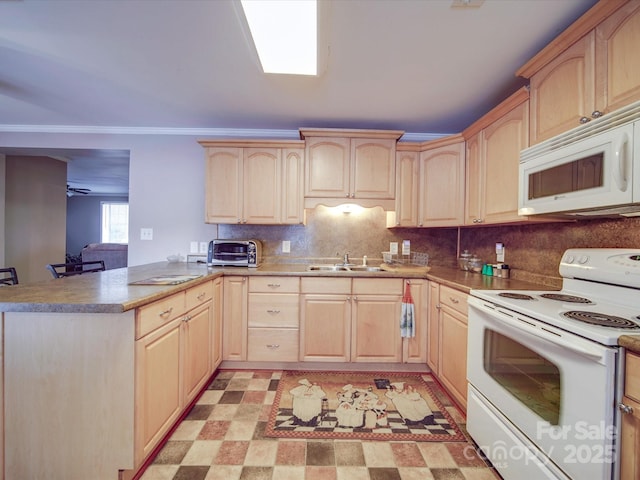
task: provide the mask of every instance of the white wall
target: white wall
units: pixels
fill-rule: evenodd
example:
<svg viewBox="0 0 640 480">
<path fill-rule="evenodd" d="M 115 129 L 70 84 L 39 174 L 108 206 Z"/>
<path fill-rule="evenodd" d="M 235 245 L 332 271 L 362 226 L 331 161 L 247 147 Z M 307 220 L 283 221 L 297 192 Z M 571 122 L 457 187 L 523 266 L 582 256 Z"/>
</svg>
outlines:
<svg viewBox="0 0 640 480">
<path fill-rule="evenodd" d="M 198 138 L 188 135 L 81 134 L 52 133 L 26 133 L 0 132 L 0 147 L 23 148 L 33 147 L 40 148 L 126 149 L 130 151 L 130 183 L 129 187 L 130 221 L 129 266 L 166 260 L 167 255 L 176 253 L 187 254 L 190 240 L 207 241 L 217 236 L 217 226 L 204 224 L 204 150 L 197 142 Z M 153 228 L 153 241 L 140 241 L 140 229 L 144 228 Z"/>
</svg>

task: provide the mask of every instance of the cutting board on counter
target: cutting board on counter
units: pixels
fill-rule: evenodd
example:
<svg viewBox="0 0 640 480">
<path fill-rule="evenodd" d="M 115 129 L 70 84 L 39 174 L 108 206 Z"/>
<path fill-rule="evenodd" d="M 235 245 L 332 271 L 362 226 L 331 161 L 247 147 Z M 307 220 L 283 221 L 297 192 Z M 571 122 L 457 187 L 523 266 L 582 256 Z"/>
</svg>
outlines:
<svg viewBox="0 0 640 480">
<path fill-rule="evenodd" d="M 404 273 L 427 273 L 431 267 L 427 266 L 418 265 L 412 264 L 392 264 L 383 263 L 379 266 L 383 270 L 391 272 Z"/>
</svg>

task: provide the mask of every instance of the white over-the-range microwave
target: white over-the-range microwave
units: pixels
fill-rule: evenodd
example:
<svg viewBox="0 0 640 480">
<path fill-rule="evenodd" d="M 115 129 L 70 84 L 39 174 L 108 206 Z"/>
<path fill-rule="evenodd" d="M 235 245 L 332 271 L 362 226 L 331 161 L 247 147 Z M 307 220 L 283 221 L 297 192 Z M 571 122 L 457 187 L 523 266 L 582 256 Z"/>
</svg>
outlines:
<svg viewBox="0 0 640 480">
<path fill-rule="evenodd" d="M 589 218 L 603 216 L 640 216 L 640 101 L 522 151 L 520 156 L 519 179 L 519 215 L 534 215 L 541 214 Z"/>
</svg>

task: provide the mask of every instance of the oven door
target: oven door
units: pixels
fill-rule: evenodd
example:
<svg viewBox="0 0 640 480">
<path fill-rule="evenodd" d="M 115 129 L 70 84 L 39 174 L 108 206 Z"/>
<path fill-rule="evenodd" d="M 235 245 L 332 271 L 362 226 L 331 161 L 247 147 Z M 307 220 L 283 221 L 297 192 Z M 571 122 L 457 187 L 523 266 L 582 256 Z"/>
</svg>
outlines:
<svg viewBox="0 0 640 480">
<path fill-rule="evenodd" d="M 474 297 L 470 297 L 468 325 L 468 378 L 469 382 L 516 432 L 521 432 L 523 443 L 532 443 L 571 479 L 612 479 L 612 464 L 615 460 L 614 441 L 616 434 L 615 418 L 616 372 L 617 349 L 603 346 Z M 468 418 L 469 431 L 473 437 L 473 425 L 479 420 L 473 418 L 474 410 L 470 410 Z M 504 478 L 519 478 L 517 473 Z"/>
</svg>

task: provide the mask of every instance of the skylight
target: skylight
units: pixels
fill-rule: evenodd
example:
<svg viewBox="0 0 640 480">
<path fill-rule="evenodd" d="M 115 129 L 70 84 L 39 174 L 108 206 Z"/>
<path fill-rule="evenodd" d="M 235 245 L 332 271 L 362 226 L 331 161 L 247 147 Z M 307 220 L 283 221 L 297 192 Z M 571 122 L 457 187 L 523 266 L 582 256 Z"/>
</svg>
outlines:
<svg viewBox="0 0 640 480">
<path fill-rule="evenodd" d="M 318 75 L 317 46 L 317 0 L 241 0 L 242 5 L 264 73 L 308 75 Z"/>
</svg>

